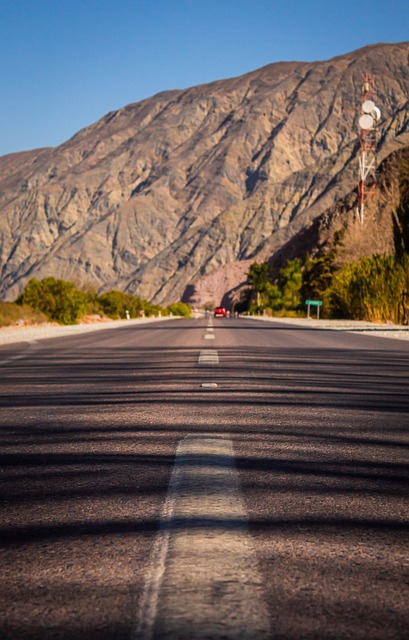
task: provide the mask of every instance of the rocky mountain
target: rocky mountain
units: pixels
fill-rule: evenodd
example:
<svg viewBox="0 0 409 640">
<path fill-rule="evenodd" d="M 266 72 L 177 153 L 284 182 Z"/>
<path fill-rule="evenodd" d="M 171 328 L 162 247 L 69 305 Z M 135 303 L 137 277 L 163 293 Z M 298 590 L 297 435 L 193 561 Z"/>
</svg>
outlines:
<svg viewBox="0 0 409 640">
<path fill-rule="evenodd" d="M 409 146 L 393 152 L 382 161 L 377 170 L 377 186 L 366 203 L 364 224 L 361 223 L 356 213 L 357 205 L 357 188 L 337 201 L 322 213 L 307 222 L 285 242 L 277 244 L 276 249 L 265 248 L 256 256 L 259 262 L 265 261 L 270 263 L 272 272 L 277 278 L 281 268 L 291 259 L 298 258 L 305 260 L 307 254 L 313 258 L 324 254 L 333 248 L 336 233 L 342 230 L 342 241 L 337 250 L 336 265 L 340 267 L 347 263 L 372 254 L 381 254 L 394 255 L 395 251 L 393 222 L 402 197 L 402 184 L 408 181 L 409 171 Z M 220 300 L 222 304 L 228 308 L 233 308 L 234 304 L 248 299 L 250 293 L 247 274 L 253 260 L 244 260 L 239 262 L 224 265 L 201 278 L 196 284 L 185 291 L 183 300 L 199 306 L 208 301 Z"/>
<path fill-rule="evenodd" d="M 348 194 L 315 219 L 276 251 L 269 259 L 276 273 L 290 259 L 298 257 L 304 260 L 308 252 L 311 257 L 323 254 L 333 247 L 335 233 L 342 230 L 342 241 L 338 249 L 337 264 L 341 266 L 347 263 L 372 254 L 382 254 L 395 255 L 393 223 L 397 207 L 401 201 L 401 185 L 408 175 L 409 161 L 409 147 L 391 153 L 380 165 L 377 172 L 377 187 L 366 203 L 364 225 L 360 222 L 356 215 L 357 194 L 356 190 Z"/>
<path fill-rule="evenodd" d="M 267 259 L 336 202 L 349 193 L 357 182 L 358 123 L 361 86 L 364 72 L 376 74 L 377 104 L 382 110 L 379 143 L 379 160 L 409 143 L 409 43 L 375 45 L 323 62 L 290 62 L 273 64 L 242 76 L 181 91 L 169 91 L 111 113 L 56 148 L 9 155 L 0 158 L 0 229 L 1 297 L 15 299 L 29 278 L 52 275 L 104 290 L 118 288 L 160 303 L 169 303 L 201 290 L 212 299 L 240 284 L 249 261 Z M 223 275 L 213 278 L 218 292 L 211 284 L 212 272 Z"/>
</svg>

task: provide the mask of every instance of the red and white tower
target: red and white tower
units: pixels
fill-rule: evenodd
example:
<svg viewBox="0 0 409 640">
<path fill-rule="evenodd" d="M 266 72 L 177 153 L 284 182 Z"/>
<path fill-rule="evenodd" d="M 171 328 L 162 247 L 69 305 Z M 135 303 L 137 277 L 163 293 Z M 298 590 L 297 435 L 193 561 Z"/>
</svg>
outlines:
<svg viewBox="0 0 409 640">
<path fill-rule="evenodd" d="M 364 218 L 365 204 L 369 195 L 375 191 L 376 175 L 377 129 L 381 113 L 375 102 L 375 76 L 371 74 L 365 73 L 362 86 L 361 97 L 361 114 L 359 118 L 360 147 L 359 156 L 358 208 L 357 212 L 359 220 L 363 225 Z"/>
</svg>

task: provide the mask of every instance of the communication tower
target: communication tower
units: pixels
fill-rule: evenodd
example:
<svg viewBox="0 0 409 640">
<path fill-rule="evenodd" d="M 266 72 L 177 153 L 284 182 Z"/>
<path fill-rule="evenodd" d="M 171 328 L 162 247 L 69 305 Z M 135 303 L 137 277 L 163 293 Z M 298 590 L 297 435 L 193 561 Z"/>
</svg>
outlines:
<svg viewBox="0 0 409 640">
<path fill-rule="evenodd" d="M 375 191 L 376 177 L 377 128 L 381 115 L 380 109 L 375 104 L 376 91 L 375 88 L 375 75 L 364 73 L 361 95 L 361 114 L 359 118 L 360 149 L 359 156 L 358 208 L 357 212 L 359 220 L 363 225 L 364 217 L 365 205 L 367 198 Z"/>
</svg>

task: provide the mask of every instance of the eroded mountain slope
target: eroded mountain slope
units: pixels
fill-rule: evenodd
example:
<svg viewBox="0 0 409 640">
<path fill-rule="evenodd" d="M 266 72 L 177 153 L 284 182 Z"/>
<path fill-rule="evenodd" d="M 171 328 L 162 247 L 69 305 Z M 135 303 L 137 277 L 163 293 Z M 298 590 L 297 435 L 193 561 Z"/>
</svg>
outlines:
<svg viewBox="0 0 409 640">
<path fill-rule="evenodd" d="M 350 191 L 356 182 L 357 122 L 361 82 L 364 71 L 377 74 L 378 103 L 382 111 L 379 148 L 380 159 L 409 142 L 408 113 L 409 75 L 409 43 L 375 45 L 325 62 L 273 64 L 246 75 L 181 91 L 170 91 L 112 112 L 59 147 L 0 158 L 1 295 L 13 299 L 31 276 L 42 277 L 51 274 L 104 290 L 116 287 L 161 303 L 168 303 L 180 298 L 187 287 L 220 266 L 270 254 L 331 205 Z"/>
</svg>

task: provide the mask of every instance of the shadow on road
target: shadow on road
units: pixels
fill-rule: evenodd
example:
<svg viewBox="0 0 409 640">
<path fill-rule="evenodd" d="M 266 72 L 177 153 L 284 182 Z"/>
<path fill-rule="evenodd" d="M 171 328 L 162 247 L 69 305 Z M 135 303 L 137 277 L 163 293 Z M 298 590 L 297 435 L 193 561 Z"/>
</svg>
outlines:
<svg viewBox="0 0 409 640">
<path fill-rule="evenodd" d="M 128 638 L 143 577 L 144 564 L 159 524 L 160 514 L 172 470 L 176 443 L 190 433 L 227 434 L 235 444 L 236 462 L 248 508 L 250 529 L 264 550 L 266 575 L 287 571 L 293 587 L 307 580 L 289 552 L 319 542 L 337 563 L 350 546 L 368 544 L 375 549 L 399 549 L 409 532 L 409 523 L 402 506 L 408 488 L 407 437 L 409 410 L 409 367 L 407 355 L 396 350 L 219 348 L 220 366 L 198 366 L 198 349 L 130 348 L 59 354 L 46 349 L 4 370 L 1 391 L 1 498 L 3 506 L 0 533 L 6 556 L 0 597 L 18 612 L 5 619 L 2 638 Z M 339 579 L 334 562 L 325 561 L 324 583 L 330 584 L 328 600 L 321 594 L 318 576 L 310 579 L 305 624 L 320 616 L 342 626 L 351 604 L 347 600 L 334 602 L 331 590 Z M 375 591 L 391 581 L 398 585 L 403 577 L 397 564 L 389 565 L 387 578 L 374 560 L 359 559 L 359 584 L 367 578 Z M 301 610 L 305 600 L 273 591 L 269 602 L 275 617 L 278 602 L 290 611 Z M 383 621 L 397 636 L 404 627 L 404 618 L 376 602 Z M 125 558 L 132 571 L 121 576 L 109 576 L 110 559 Z M 240 520 L 213 519 L 200 525 L 223 529 L 244 526 Z M 196 520 L 170 523 L 170 527 L 196 528 Z M 203 381 L 216 381 L 219 386 L 210 393 L 199 386 Z M 51 627 L 46 622 L 50 606 L 60 612 Z M 89 598 L 94 597 L 95 616 L 86 623 Z M 99 611 L 105 598 L 109 599 L 113 618 Z M 298 638 L 299 628 L 280 632 L 291 640 Z M 72 626 L 79 612 L 84 612 L 84 628 Z M 360 609 L 360 617 L 367 621 L 374 611 Z M 105 577 L 92 578 L 99 563 Z M 46 571 L 43 566 L 45 556 L 54 560 Z M 354 637 L 347 626 L 344 637 Z M 90 561 L 94 568 L 82 570 Z"/>
</svg>

